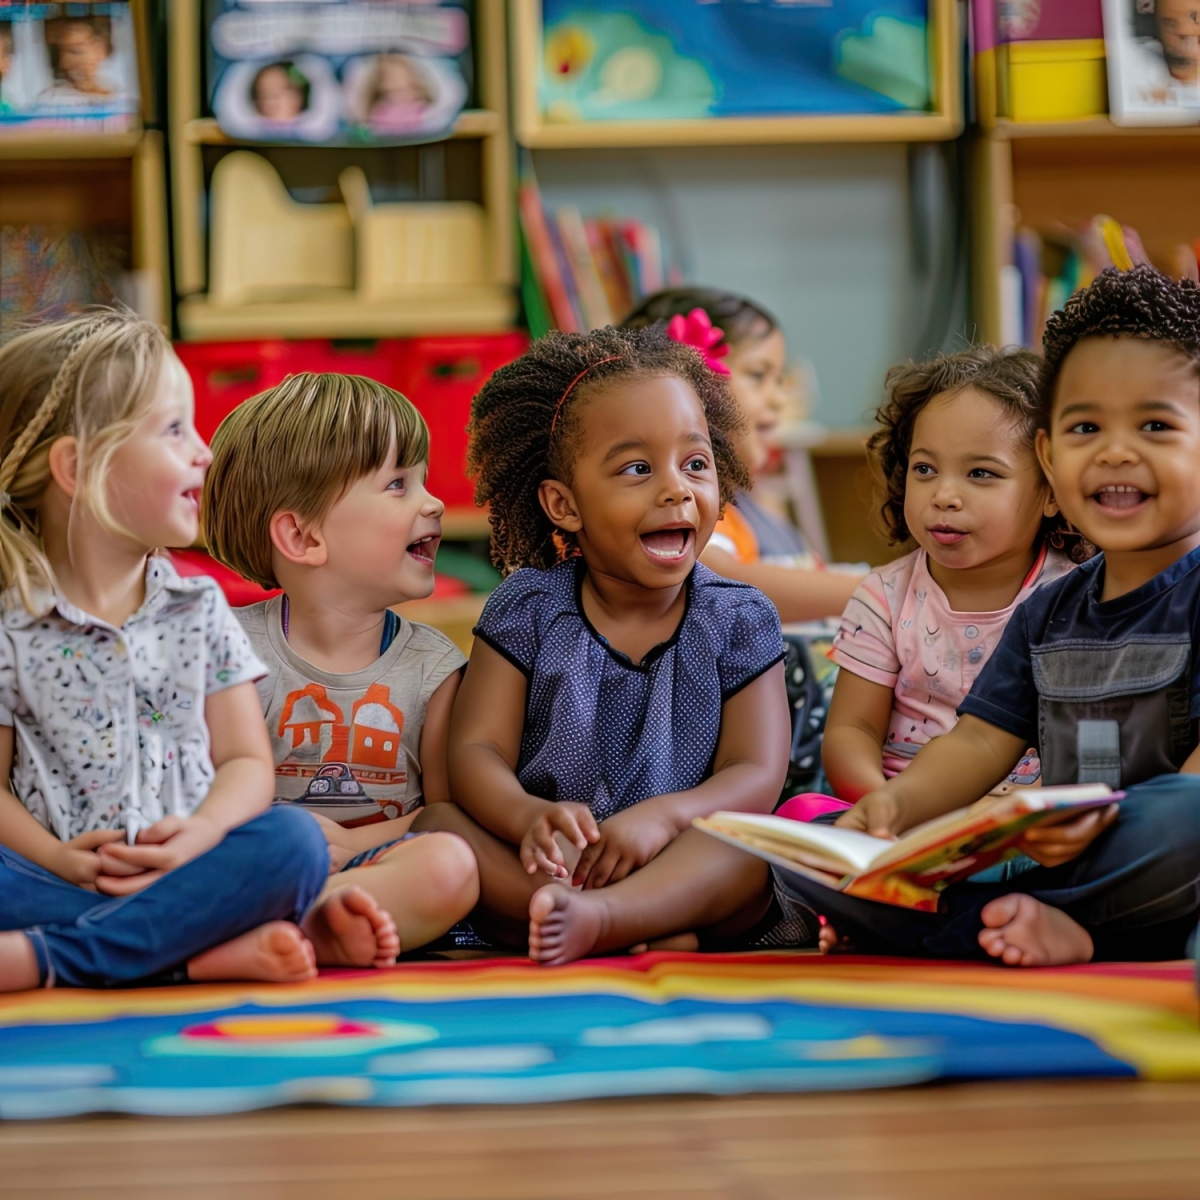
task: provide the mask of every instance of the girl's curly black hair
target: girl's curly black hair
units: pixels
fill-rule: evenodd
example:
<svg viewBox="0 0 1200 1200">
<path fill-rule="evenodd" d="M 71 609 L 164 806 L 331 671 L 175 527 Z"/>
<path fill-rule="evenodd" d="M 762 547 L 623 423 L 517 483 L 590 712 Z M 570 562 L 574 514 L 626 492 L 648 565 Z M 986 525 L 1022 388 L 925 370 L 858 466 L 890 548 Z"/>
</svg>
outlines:
<svg viewBox="0 0 1200 1200">
<path fill-rule="evenodd" d="M 675 376 L 691 384 L 706 414 L 723 506 L 738 489 L 751 486 L 746 469 L 736 454 L 735 443 L 745 424 L 724 377 L 712 372 L 694 349 L 669 340 L 659 327 L 632 330 L 607 328 L 586 334 L 551 333 L 535 342 L 525 355 L 494 373 L 473 401 L 469 430 L 468 473 L 476 479 L 475 502 L 490 505 L 491 557 L 505 574 L 526 566 L 546 568 L 578 552 L 571 538 L 553 526 L 538 501 L 539 485 L 548 478 L 570 482 L 582 427 L 580 416 L 586 401 L 622 381 L 657 376 Z M 571 389 L 560 410 L 558 401 Z"/>
<path fill-rule="evenodd" d="M 1143 263 L 1125 272 L 1112 267 L 1100 273 L 1090 286 L 1076 293 L 1061 310 L 1048 319 L 1043 341 L 1043 364 L 1039 385 L 1039 426 L 1048 429 L 1058 380 L 1065 359 L 1078 342 L 1085 339 L 1124 336 L 1165 343 L 1184 354 L 1200 374 L 1200 285 L 1188 280 L 1178 281 Z"/>
<path fill-rule="evenodd" d="M 868 440 L 868 451 L 880 495 L 879 518 L 889 544 L 898 545 L 912 537 L 904 516 L 904 501 L 915 422 L 921 411 L 937 396 L 955 393 L 969 387 L 990 396 L 1016 423 L 1023 443 L 1032 450 L 1039 425 L 1038 385 L 1041 361 L 1033 351 L 1014 347 L 974 346 L 955 353 L 942 354 L 924 363 L 906 363 L 890 370 L 885 380 L 886 398 L 875 414 L 879 427 Z M 1043 521 L 1042 536 L 1053 548 L 1067 552 L 1076 563 L 1084 561 L 1096 551 L 1058 514 Z"/>
</svg>

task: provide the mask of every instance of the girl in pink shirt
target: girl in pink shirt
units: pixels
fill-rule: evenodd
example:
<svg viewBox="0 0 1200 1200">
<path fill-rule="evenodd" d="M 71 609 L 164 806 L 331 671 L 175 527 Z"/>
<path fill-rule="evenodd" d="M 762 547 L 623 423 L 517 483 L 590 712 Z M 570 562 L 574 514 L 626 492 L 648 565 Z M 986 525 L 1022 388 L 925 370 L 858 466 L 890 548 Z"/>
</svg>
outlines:
<svg viewBox="0 0 1200 1200">
<path fill-rule="evenodd" d="M 1035 456 L 1037 355 L 1025 350 L 976 347 L 924 363 L 899 366 L 888 374 L 886 403 L 876 413 L 880 426 L 868 444 L 874 467 L 883 485 L 882 521 L 892 544 L 916 542 L 916 550 L 866 576 L 847 606 L 830 654 L 840 669 L 824 735 L 823 766 L 838 799 L 852 803 L 904 769 L 922 745 L 956 725 L 956 710 L 991 654 L 1016 606 L 1041 584 L 1063 575 L 1090 550 L 1063 520 Z M 841 804 L 797 797 L 779 811 L 805 819 Z M 1010 779 L 1027 784 L 1037 780 L 1041 768 L 1031 753 Z"/>
</svg>

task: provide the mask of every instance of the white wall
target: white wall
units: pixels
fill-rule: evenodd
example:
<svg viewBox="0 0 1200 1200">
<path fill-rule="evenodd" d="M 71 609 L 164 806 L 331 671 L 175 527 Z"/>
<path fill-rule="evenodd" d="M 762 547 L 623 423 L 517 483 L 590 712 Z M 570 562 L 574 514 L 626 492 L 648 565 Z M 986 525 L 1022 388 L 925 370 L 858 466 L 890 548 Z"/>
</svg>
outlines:
<svg viewBox="0 0 1200 1200">
<path fill-rule="evenodd" d="M 953 287 L 933 281 L 950 229 L 944 159 L 922 147 L 912 161 L 904 145 L 622 151 L 546 151 L 535 154 L 535 167 L 547 207 L 573 202 L 588 216 L 612 211 L 657 225 L 690 282 L 739 290 L 765 305 L 781 318 L 792 354 L 813 362 L 822 393 L 814 418 L 834 428 L 858 425 L 879 400 L 884 373 L 893 363 L 961 339 L 962 300 L 932 340 L 925 332 L 932 295 L 963 292 L 961 278 Z"/>
</svg>

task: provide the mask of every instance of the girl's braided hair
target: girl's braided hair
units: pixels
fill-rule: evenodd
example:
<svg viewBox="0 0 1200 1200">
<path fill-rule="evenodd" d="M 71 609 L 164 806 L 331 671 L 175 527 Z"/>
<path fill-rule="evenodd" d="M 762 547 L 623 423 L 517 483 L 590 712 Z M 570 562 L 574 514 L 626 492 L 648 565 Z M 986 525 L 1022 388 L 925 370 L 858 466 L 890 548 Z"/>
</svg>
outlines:
<svg viewBox="0 0 1200 1200">
<path fill-rule="evenodd" d="M 605 389 L 625 381 L 658 376 L 677 377 L 687 382 L 697 395 L 709 425 L 722 505 L 739 489 L 750 487 L 749 475 L 733 448 L 745 422 L 724 378 L 712 372 L 694 349 L 670 340 L 661 328 L 619 329 L 611 327 L 585 334 L 551 333 L 535 342 L 525 355 L 495 373 L 473 401 L 469 431 L 468 472 L 476 481 L 475 502 L 490 505 L 491 556 L 505 574 L 526 566 L 546 568 L 578 552 L 571 537 L 553 527 L 537 498 L 541 482 L 550 478 L 568 482 L 580 447 L 582 405 Z"/>
<path fill-rule="evenodd" d="M 87 505 L 105 528 L 125 532 L 110 508 L 106 483 L 114 454 L 153 405 L 164 380 L 190 391 L 190 384 L 162 329 L 130 312 L 99 308 L 66 319 L 22 329 L 0 346 L 0 588 L 14 587 L 28 611 L 37 612 L 34 592 L 55 585 L 42 543 L 39 506 L 50 480 L 50 449 L 60 437 L 74 437 L 78 445 L 78 488 L 75 499 Z"/>
<path fill-rule="evenodd" d="M 1016 424 L 1022 443 L 1032 450 L 1039 425 L 1038 383 L 1041 360 L 1033 351 L 1015 347 L 972 346 L 959 352 L 939 355 L 924 363 L 906 363 L 890 370 L 886 379 L 886 399 L 875 414 L 878 427 L 868 441 L 868 452 L 880 495 L 879 519 L 889 544 L 897 545 L 908 541 L 911 535 L 904 516 L 904 504 L 914 429 L 919 414 L 935 397 L 972 388 L 992 398 Z M 1073 529 L 1060 513 L 1043 521 L 1042 536 L 1053 548 L 1066 552 L 1076 562 L 1086 561 L 1096 550 Z"/>
<path fill-rule="evenodd" d="M 1186 356 L 1200 374 L 1200 286 L 1190 280 L 1175 280 L 1143 263 L 1125 272 L 1112 267 L 1100 273 L 1090 286 L 1076 293 L 1060 311 L 1049 317 L 1043 340 L 1044 352 L 1039 388 L 1041 428 L 1048 428 L 1058 379 L 1065 359 L 1078 342 L 1085 339 L 1122 336 L 1165 343 Z"/>
</svg>

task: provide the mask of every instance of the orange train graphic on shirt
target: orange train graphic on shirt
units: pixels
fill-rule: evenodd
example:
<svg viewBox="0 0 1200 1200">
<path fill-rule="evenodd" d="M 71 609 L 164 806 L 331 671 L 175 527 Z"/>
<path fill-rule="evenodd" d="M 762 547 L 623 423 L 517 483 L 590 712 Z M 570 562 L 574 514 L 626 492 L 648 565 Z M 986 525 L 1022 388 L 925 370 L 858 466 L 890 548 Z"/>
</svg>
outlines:
<svg viewBox="0 0 1200 1200">
<path fill-rule="evenodd" d="M 324 685 L 312 683 L 286 696 L 276 733 L 279 739 L 289 743 L 291 752 L 276 768 L 276 778 L 308 780 L 307 787 L 301 796 L 287 799 L 348 827 L 403 816 L 408 779 L 407 764 L 402 744 L 404 713 L 391 702 L 390 690 L 385 684 L 373 683 L 352 706 L 348 723 L 342 707 L 330 697 Z"/>
</svg>

